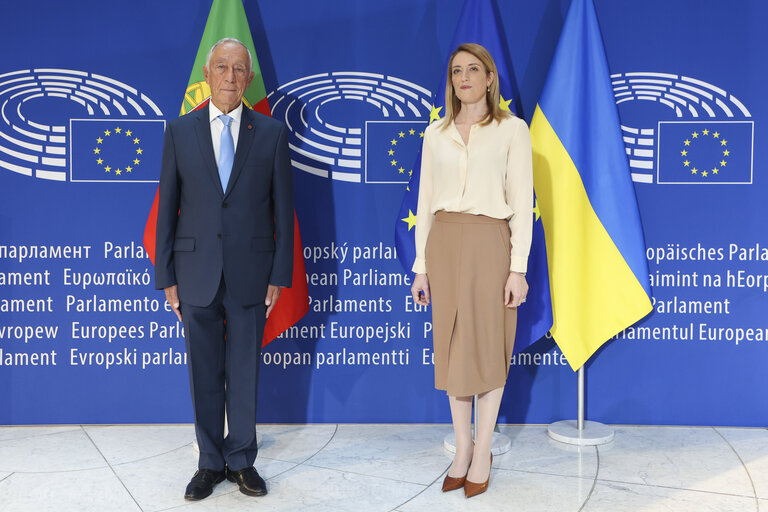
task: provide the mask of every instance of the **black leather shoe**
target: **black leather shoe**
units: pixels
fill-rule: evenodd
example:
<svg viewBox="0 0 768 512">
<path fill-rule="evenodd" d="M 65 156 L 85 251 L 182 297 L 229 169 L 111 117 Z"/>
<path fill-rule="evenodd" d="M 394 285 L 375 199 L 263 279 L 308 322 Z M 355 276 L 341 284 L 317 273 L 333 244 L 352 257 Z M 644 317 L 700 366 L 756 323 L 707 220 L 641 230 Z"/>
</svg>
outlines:
<svg viewBox="0 0 768 512">
<path fill-rule="evenodd" d="M 266 482 L 260 476 L 255 468 L 250 467 L 235 471 L 226 468 L 226 478 L 230 481 L 238 484 L 240 491 L 244 494 L 251 496 L 263 496 L 267 494 Z"/>
<path fill-rule="evenodd" d="M 184 497 L 186 500 L 195 501 L 203 499 L 209 496 L 212 492 L 215 485 L 223 481 L 226 474 L 222 471 L 216 471 L 205 469 L 199 469 L 194 475 L 186 488 Z"/>
</svg>

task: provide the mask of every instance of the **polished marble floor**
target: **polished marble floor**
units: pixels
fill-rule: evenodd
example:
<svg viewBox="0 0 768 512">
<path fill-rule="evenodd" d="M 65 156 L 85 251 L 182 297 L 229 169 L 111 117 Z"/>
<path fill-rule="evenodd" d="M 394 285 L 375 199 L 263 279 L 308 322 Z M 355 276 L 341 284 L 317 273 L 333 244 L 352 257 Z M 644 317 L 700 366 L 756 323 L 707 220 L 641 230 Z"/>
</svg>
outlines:
<svg viewBox="0 0 768 512">
<path fill-rule="evenodd" d="M 443 440 L 451 428 L 445 425 L 267 425 L 259 427 L 263 443 L 255 466 L 267 481 L 269 495 L 262 498 L 247 497 L 228 481 L 218 485 L 211 497 L 196 503 L 184 502 L 183 491 L 196 466 L 191 425 L 0 427 L 0 511 L 5 512 L 232 511 L 259 510 L 282 511 L 418 512 L 483 511 L 611 512 L 654 511 L 729 512 L 768 511 L 768 429 L 652 427 L 615 427 L 615 440 L 606 446 L 577 448 L 549 440 L 545 426 L 499 426 L 499 430 L 512 438 L 512 448 L 506 454 L 494 457 L 489 491 L 467 501 L 461 491 L 442 493 L 439 487 L 452 458 L 443 448 Z"/>
</svg>

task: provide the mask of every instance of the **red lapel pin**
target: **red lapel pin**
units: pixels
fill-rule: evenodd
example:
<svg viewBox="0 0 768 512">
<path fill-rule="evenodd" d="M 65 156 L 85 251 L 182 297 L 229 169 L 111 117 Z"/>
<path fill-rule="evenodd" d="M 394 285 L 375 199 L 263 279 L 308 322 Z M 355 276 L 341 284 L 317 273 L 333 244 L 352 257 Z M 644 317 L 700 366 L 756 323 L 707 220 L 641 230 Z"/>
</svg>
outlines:
<svg viewBox="0 0 768 512">
<path fill-rule="evenodd" d="M 252 129 L 252 125 L 249 124 L 247 127 L 250 131 Z"/>
</svg>

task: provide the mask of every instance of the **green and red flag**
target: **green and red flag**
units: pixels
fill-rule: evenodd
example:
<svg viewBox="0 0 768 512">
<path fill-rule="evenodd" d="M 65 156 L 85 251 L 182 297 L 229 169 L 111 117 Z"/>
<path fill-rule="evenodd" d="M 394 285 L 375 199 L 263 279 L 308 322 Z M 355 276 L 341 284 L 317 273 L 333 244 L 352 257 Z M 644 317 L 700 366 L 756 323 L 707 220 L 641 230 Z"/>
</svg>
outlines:
<svg viewBox="0 0 768 512">
<path fill-rule="evenodd" d="M 263 80 L 243 5 L 241 0 L 214 0 L 201 40 L 190 76 L 186 93 L 183 100 L 181 110 L 182 115 L 205 105 L 210 96 L 210 89 L 205 81 L 203 74 L 203 67 L 206 63 L 207 55 L 210 49 L 215 43 L 224 38 L 235 38 L 242 42 L 250 51 L 253 61 L 254 78 L 244 95 L 245 105 L 265 115 L 271 115 Z"/>
<path fill-rule="evenodd" d="M 205 27 L 183 99 L 180 115 L 205 107 L 210 99 L 210 89 L 203 76 L 203 67 L 206 62 L 208 51 L 218 41 L 224 38 L 235 38 L 242 42 L 250 51 L 253 61 L 254 78 L 244 95 L 244 102 L 246 106 L 265 115 L 271 115 L 264 84 L 242 0 L 214 0 Z M 263 345 L 267 344 L 303 317 L 308 310 L 308 292 L 302 246 L 297 218 L 294 212 L 294 246 L 292 287 L 283 289 L 280 297 L 267 320 L 263 337 Z M 154 265 L 157 215 L 159 197 L 157 191 L 145 228 L 143 242 L 150 259 Z"/>
</svg>

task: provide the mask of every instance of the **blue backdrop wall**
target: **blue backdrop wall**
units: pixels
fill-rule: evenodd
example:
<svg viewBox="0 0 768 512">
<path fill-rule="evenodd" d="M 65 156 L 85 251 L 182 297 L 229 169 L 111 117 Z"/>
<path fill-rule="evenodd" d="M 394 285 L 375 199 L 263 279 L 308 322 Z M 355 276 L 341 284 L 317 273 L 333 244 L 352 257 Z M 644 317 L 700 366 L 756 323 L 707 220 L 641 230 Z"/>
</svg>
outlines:
<svg viewBox="0 0 768 512">
<path fill-rule="evenodd" d="M 156 185 L 164 122 L 177 115 L 210 6 L 210 1 L 56 2 L 39 0 L 15 3 L 0 19 L 0 40 L 5 51 L 0 66 L 0 414 L 1 424 L 187 422 L 192 420 L 181 328 L 153 287 L 151 264 L 139 246 Z M 587 366 L 587 416 L 609 423 L 766 426 L 768 398 L 761 390 L 768 358 L 768 245 L 761 121 L 768 115 L 765 88 L 768 6 L 758 0 L 741 0 L 728 5 L 708 0 L 623 2 L 595 0 L 606 48 L 647 241 L 655 313 L 604 346 Z M 409 301 L 410 278 L 395 260 L 393 230 L 408 171 L 412 164 L 462 4 L 461 0 L 327 1 L 244 2 L 274 116 L 290 124 L 297 209 L 302 231 L 311 299 L 309 315 L 263 352 L 259 414 L 263 422 L 448 422 L 448 401 L 432 385 L 430 316 Z M 552 340 L 544 339 L 514 359 L 500 415 L 501 423 L 544 423 L 575 416 L 575 377 Z M 523 117 L 530 121 L 569 2 L 506 0 L 497 3 L 518 86 Z M 108 176 L 95 163 L 96 138 L 109 129 L 102 159 L 114 167 Z M 390 139 L 397 137 L 396 166 L 391 166 Z"/>
</svg>

